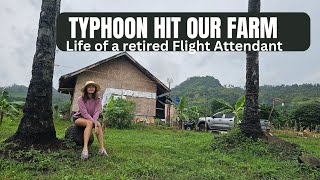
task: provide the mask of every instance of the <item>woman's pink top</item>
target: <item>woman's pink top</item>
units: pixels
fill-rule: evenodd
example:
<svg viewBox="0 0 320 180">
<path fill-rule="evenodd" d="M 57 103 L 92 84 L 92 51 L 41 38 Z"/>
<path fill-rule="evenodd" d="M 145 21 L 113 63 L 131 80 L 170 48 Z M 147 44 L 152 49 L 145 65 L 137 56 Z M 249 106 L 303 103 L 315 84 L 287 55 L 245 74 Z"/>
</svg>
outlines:
<svg viewBox="0 0 320 180">
<path fill-rule="evenodd" d="M 96 99 L 89 98 L 85 103 L 84 101 L 81 95 L 80 97 L 79 95 L 78 100 L 79 111 L 74 114 L 73 117 L 76 118 L 84 118 L 92 121 L 95 123 L 96 123 L 100 113 L 102 109 L 101 98 Z"/>
</svg>

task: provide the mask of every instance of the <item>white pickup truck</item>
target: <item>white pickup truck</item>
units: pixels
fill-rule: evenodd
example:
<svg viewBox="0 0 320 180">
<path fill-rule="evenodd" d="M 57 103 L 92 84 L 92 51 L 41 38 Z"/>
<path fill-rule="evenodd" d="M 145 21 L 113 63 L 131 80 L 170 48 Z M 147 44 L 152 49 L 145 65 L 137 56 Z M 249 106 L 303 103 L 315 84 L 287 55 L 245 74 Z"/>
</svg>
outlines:
<svg viewBox="0 0 320 180">
<path fill-rule="evenodd" d="M 208 130 L 215 131 L 226 131 L 230 130 L 235 127 L 234 121 L 235 119 L 235 117 L 233 113 L 224 114 L 222 113 L 217 113 L 210 117 L 201 117 L 197 120 L 196 124 L 199 129 L 199 131 L 204 131 Z M 263 131 L 269 131 L 270 129 L 270 123 L 269 121 L 264 119 L 260 119 L 260 121 L 261 127 Z"/>
<path fill-rule="evenodd" d="M 210 117 L 201 117 L 198 119 L 197 126 L 201 132 L 202 131 L 210 130 L 217 131 L 226 131 L 231 130 L 234 126 L 234 121 L 235 117 L 233 113 L 225 114 L 221 113 L 217 113 Z"/>
</svg>

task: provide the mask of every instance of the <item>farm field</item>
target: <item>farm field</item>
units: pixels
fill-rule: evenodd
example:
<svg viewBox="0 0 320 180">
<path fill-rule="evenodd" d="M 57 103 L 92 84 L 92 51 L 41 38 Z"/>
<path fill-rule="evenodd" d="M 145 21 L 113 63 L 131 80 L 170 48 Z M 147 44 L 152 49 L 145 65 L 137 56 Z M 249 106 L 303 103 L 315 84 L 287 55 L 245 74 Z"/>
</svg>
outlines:
<svg viewBox="0 0 320 180">
<path fill-rule="evenodd" d="M 209 133 L 177 130 L 166 127 L 144 126 L 136 126 L 132 129 L 127 130 L 105 129 L 105 140 L 106 148 L 110 155 L 109 157 L 101 157 L 97 155 L 98 147 L 96 138 L 89 151 L 89 160 L 85 161 L 80 160 L 81 147 L 74 147 L 67 149 L 45 151 L 34 148 L 28 150 L 12 152 L 9 159 L 0 154 L 0 175 L 1 179 L 291 179 L 315 179 L 320 178 L 320 172 L 305 165 L 299 164 L 296 159 L 282 157 L 281 154 L 276 155 L 268 150 L 268 145 L 261 141 L 250 144 L 246 143 L 229 151 L 213 150 L 212 146 L 215 136 L 220 136 Z M 287 135 L 283 132 L 273 132 L 282 138 L 289 141 L 297 144 L 306 152 L 320 158 L 319 144 L 319 139 L 308 139 L 291 135 Z M 19 123 L 5 118 L 0 130 L 0 138 L 1 142 L 14 133 Z M 58 138 L 63 138 L 65 130 L 71 123 L 67 121 L 55 120 L 55 126 Z M 0 151 L 5 148 L 6 144 L 0 144 Z"/>
</svg>

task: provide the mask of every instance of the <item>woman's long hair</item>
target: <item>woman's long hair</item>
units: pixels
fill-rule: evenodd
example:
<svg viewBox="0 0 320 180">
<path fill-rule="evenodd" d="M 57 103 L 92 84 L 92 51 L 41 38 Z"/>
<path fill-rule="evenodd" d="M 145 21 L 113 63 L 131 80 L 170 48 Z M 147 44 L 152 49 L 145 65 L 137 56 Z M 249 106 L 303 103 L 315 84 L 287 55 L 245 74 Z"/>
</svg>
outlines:
<svg viewBox="0 0 320 180">
<path fill-rule="evenodd" d="M 88 92 L 87 91 L 87 87 L 85 87 L 85 89 L 83 93 L 82 97 L 85 103 L 86 103 L 89 98 Z M 97 88 L 95 88 L 95 92 L 92 94 L 92 98 L 96 100 L 97 100 L 99 95 L 97 91 Z"/>
</svg>

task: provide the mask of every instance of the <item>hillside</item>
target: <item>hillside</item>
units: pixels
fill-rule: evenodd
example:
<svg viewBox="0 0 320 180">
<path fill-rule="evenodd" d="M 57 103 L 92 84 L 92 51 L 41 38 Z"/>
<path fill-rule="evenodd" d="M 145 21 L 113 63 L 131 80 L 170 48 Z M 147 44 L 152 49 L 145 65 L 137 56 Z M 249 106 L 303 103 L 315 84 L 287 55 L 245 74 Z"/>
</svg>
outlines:
<svg viewBox="0 0 320 180">
<path fill-rule="evenodd" d="M 280 98 L 286 103 L 288 103 L 292 105 L 298 105 L 316 101 L 320 101 L 320 84 L 305 84 L 299 85 L 295 84 L 293 85 L 284 85 L 272 86 L 268 85 L 262 86 L 260 88 L 260 99 L 261 103 L 267 103 L 271 104 L 272 102 L 272 97 L 276 97 Z"/>
<path fill-rule="evenodd" d="M 199 77 L 191 77 L 177 86 L 173 88 L 171 92 L 172 96 L 186 96 L 189 105 L 202 105 L 207 104 L 214 98 L 218 98 L 223 99 L 233 104 L 240 96 L 244 94 L 244 89 L 239 87 L 229 86 L 222 86 L 218 79 L 211 76 Z M 296 84 L 292 85 L 282 85 L 274 86 L 268 85 L 260 86 L 260 90 L 259 99 L 260 103 L 267 104 L 271 104 L 273 97 L 281 98 L 286 104 L 291 105 L 298 105 L 310 102 L 320 101 L 320 84 L 307 84 L 299 85 Z M 25 101 L 28 89 L 26 86 L 13 84 L 15 85 L 7 87 L 7 91 L 9 92 L 10 96 L 9 101 Z M 69 101 L 70 97 L 69 95 L 61 94 L 57 90 L 53 88 L 53 104 L 62 105 Z M 0 90 L 4 89 L 0 86 Z"/>
<path fill-rule="evenodd" d="M 240 88 L 226 88 L 221 85 L 219 81 L 213 77 L 209 76 L 204 76 L 206 77 L 192 77 L 183 82 L 179 85 L 172 89 L 172 95 L 175 96 L 186 96 L 189 103 L 191 102 L 194 104 L 199 104 L 208 103 L 207 101 L 210 99 L 218 97 L 222 98 L 230 102 L 234 102 L 239 96 L 241 96 L 243 90 Z"/>
<path fill-rule="evenodd" d="M 23 85 L 18 85 L 14 84 L 14 85 L 7 87 L 6 88 L 6 89 L 9 93 L 9 101 L 25 101 L 28 90 L 28 87 L 27 87 Z M 68 95 L 59 93 L 55 88 L 52 88 L 53 96 L 53 105 L 58 104 L 59 106 L 65 104 L 68 100 L 69 102 L 70 96 Z M 1 92 L 2 90 L 5 87 L 0 87 Z"/>
<path fill-rule="evenodd" d="M 233 104 L 239 97 L 245 93 L 245 91 L 243 88 L 231 86 L 226 87 L 221 85 L 219 81 L 213 77 L 209 76 L 203 77 L 192 77 L 188 79 L 172 89 L 172 96 L 186 96 L 189 105 L 197 105 L 207 103 L 214 98 L 218 98 L 223 99 Z M 259 99 L 260 103 L 271 104 L 273 97 L 280 98 L 287 104 L 292 106 L 306 103 L 314 101 L 320 101 L 320 84 L 307 84 L 299 85 L 295 84 L 293 85 L 286 85 L 272 86 L 268 85 L 260 86 L 260 90 Z"/>
<path fill-rule="evenodd" d="M 222 86 L 218 80 L 211 76 L 207 76 L 203 77 L 192 77 L 188 78 L 188 79 L 172 89 L 171 94 L 174 96 L 186 96 L 189 104 L 198 105 L 206 103 L 211 99 L 216 98 L 220 98 L 225 100 L 229 102 L 234 102 L 244 93 L 243 89 L 236 87 L 229 88 Z"/>
</svg>

